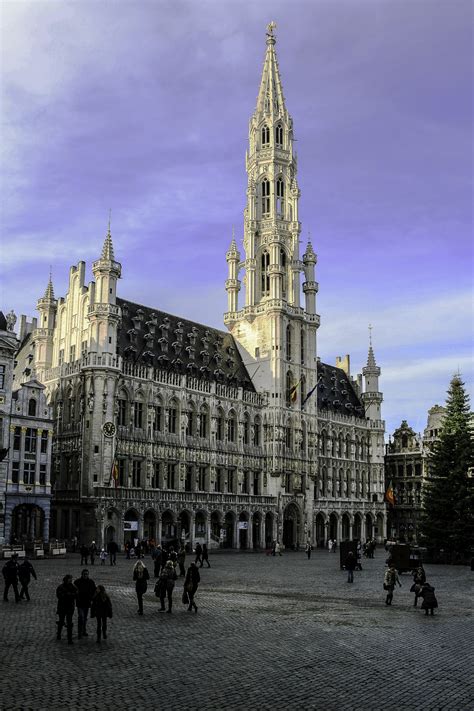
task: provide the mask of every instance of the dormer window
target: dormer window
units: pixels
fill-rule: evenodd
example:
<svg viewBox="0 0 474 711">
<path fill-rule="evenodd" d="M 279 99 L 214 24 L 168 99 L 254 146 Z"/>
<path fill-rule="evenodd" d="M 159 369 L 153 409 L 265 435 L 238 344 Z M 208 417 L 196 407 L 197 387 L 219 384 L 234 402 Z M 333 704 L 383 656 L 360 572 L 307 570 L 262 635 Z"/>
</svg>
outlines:
<svg viewBox="0 0 474 711">
<path fill-rule="evenodd" d="M 262 203 L 261 201 L 262 209 L 262 216 L 270 215 L 270 184 L 268 180 L 264 178 L 261 184 L 261 189 Z"/>
<path fill-rule="evenodd" d="M 278 124 L 275 129 L 275 133 L 276 145 L 280 147 L 284 146 L 283 145 L 283 128 L 281 124 Z"/>
<path fill-rule="evenodd" d="M 264 125 L 261 130 L 262 147 L 270 144 L 270 131 L 268 126 Z"/>
<path fill-rule="evenodd" d="M 270 290 L 270 278 L 269 274 L 270 256 L 268 252 L 264 251 L 261 256 L 261 286 L 262 296 L 268 295 Z"/>
</svg>

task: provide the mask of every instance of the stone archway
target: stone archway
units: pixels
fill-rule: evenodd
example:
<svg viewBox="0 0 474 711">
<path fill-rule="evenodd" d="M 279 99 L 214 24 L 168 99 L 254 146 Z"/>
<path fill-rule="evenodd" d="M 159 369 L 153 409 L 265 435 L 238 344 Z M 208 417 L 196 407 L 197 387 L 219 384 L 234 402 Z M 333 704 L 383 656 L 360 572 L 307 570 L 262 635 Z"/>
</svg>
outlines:
<svg viewBox="0 0 474 711">
<path fill-rule="evenodd" d="M 225 537 L 223 541 L 223 548 L 234 548 L 234 539 L 235 521 L 236 517 L 234 512 L 228 511 L 225 515 L 224 524 L 223 528 L 225 529 Z"/>
<path fill-rule="evenodd" d="M 325 523 L 325 517 L 323 513 L 318 513 L 316 517 L 316 543 L 317 547 L 325 547 L 325 536 L 326 532 Z"/>
<path fill-rule="evenodd" d="M 207 543 L 206 535 L 207 529 L 207 516 L 206 511 L 200 510 L 195 513 L 195 526 L 194 539 L 202 543 Z"/>
<path fill-rule="evenodd" d="M 373 521 L 372 517 L 370 513 L 367 513 L 365 519 L 365 539 L 367 540 L 372 539 L 373 535 Z"/>
<path fill-rule="evenodd" d="M 337 540 L 338 532 L 337 533 L 338 525 L 338 518 L 336 514 L 332 512 L 329 518 L 329 539 L 336 540 Z"/>
<path fill-rule="evenodd" d="M 348 514 L 344 513 L 342 516 L 341 521 L 341 537 L 342 541 L 346 541 L 350 540 L 350 519 Z"/>
<path fill-rule="evenodd" d="M 261 543 L 262 521 L 262 516 L 260 512 L 255 512 L 252 518 L 252 539 L 253 549 L 257 549 L 261 548 Z"/>
<path fill-rule="evenodd" d="M 267 550 L 271 549 L 272 543 L 274 539 L 274 517 L 271 512 L 267 512 L 265 516 L 265 546 Z"/>
<path fill-rule="evenodd" d="M 105 529 L 105 533 L 104 538 L 105 546 L 112 541 L 116 541 L 116 530 L 114 526 L 112 525 L 107 525 Z"/>
<path fill-rule="evenodd" d="M 210 518 L 211 534 L 211 538 L 214 544 L 221 544 L 221 515 L 219 511 L 213 511 Z"/>
<path fill-rule="evenodd" d="M 301 516 L 299 508 L 293 501 L 285 508 L 283 516 L 283 544 L 286 549 L 296 549 L 299 544 L 301 532 Z"/>
<path fill-rule="evenodd" d="M 354 516 L 353 531 L 353 539 L 356 540 L 361 541 L 362 535 L 362 519 L 360 514 L 356 513 Z"/>
<path fill-rule="evenodd" d="M 164 511 L 162 515 L 162 539 L 161 544 L 166 547 L 173 546 L 176 550 L 177 544 L 177 528 L 174 514 L 170 509 Z"/>
<path fill-rule="evenodd" d="M 123 522 L 124 536 L 124 544 L 128 543 L 131 546 L 133 546 L 135 538 L 138 538 L 138 533 L 139 519 L 137 511 L 134 509 L 130 509 L 125 513 Z"/>
<path fill-rule="evenodd" d="M 11 542 L 15 542 L 19 543 L 26 542 L 32 542 L 43 539 L 43 532 L 45 516 L 44 510 L 36 504 L 19 504 L 12 510 L 10 537 Z"/>
<path fill-rule="evenodd" d="M 156 542 L 156 521 L 157 521 L 155 512 L 151 510 L 147 510 L 144 515 L 144 523 L 143 530 L 144 538 Z"/>
<path fill-rule="evenodd" d="M 249 517 L 248 513 L 244 511 L 239 514 L 238 533 L 239 539 L 239 549 L 247 549 L 249 544 L 249 530 L 248 532 L 249 524 Z"/>
<path fill-rule="evenodd" d="M 377 541 L 382 542 L 385 537 L 385 526 L 384 517 L 382 513 L 378 513 L 376 520 L 376 529 L 375 534 Z M 413 540 L 413 531 L 409 524 L 409 540 Z"/>
<path fill-rule="evenodd" d="M 190 512 L 186 510 L 182 510 L 178 516 L 178 535 L 180 544 L 186 545 L 186 543 L 190 542 L 191 524 L 191 516 Z"/>
</svg>

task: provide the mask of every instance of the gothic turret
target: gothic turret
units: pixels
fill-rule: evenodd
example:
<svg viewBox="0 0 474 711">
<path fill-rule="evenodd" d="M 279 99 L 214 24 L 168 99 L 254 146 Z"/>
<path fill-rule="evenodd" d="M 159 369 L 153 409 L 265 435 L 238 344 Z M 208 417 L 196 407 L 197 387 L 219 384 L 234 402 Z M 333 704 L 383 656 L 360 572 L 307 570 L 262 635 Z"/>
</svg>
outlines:
<svg viewBox="0 0 474 711">
<path fill-rule="evenodd" d="M 318 284 L 315 280 L 315 266 L 317 262 L 317 257 L 313 250 L 312 244 L 309 240 L 303 259 L 305 277 L 305 281 L 303 284 L 303 291 L 305 294 L 306 300 L 305 309 L 308 314 L 316 314 L 316 294 L 318 291 Z"/>
<path fill-rule="evenodd" d="M 228 313 L 238 312 L 238 294 L 241 285 L 238 279 L 240 256 L 235 239 L 234 232 L 233 234 L 231 244 L 227 253 L 226 254 L 226 259 L 228 266 L 228 278 L 226 281 L 225 287 L 228 295 Z"/>
<path fill-rule="evenodd" d="M 92 269 L 95 279 L 95 286 L 91 295 L 91 303 L 89 307 L 89 320 L 91 325 L 90 340 L 90 351 L 98 353 L 107 353 L 115 355 L 116 351 L 117 326 L 120 314 L 119 308 L 116 304 L 116 290 L 117 282 L 121 275 L 121 264 L 115 261 L 113 245 L 109 222 L 108 231 L 102 249 L 101 257 L 93 263 Z"/>
<path fill-rule="evenodd" d="M 38 300 L 37 305 L 37 309 L 39 313 L 38 327 L 33 333 L 33 337 L 35 345 L 35 362 L 36 376 L 41 380 L 44 371 L 52 366 L 53 350 L 53 337 L 56 319 L 57 309 L 57 301 L 54 295 L 54 291 L 51 274 L 43 297 Z"/>
<path fill-rule="evenodd" d="M 370 337 L 367 364 L 362 371 L 364 379 L 364 391 L 361 396 L 362 401 L 364 405 L 366 417 L 370 420 L 369 441 L 370 484 L 371 492 L 379 502 L 383 502 L 384 492 L 384 439 L 385 423 L 381 418 L 381 404 L 383 400 L 383 395 L 379 390 L 379 377 L 382 370 L 377 366 L 372 345 L 371 326 L 369 326 Z"/>
</svg>

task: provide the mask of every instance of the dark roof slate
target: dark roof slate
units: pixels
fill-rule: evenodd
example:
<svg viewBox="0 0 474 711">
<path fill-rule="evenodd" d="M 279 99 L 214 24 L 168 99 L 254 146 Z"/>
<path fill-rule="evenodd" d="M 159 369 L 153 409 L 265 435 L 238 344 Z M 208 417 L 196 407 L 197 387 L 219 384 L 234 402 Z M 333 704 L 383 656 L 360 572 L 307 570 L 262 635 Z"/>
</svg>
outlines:
<svg viewBox="0 0 474 711">
<path fill-rule="evenodd" d="M 318 411 L 327 410 L 342 414 L 351 415 L 365 420 L 365 409 L 356 392 L 350 379 L 342 369 L 320 362 L 317 369 L 318 375 L 317 393 L 318 399 Z"/>
<path fill-rule="evenodd" d="M 122 320 L 118 330 L 117 351 L 126 361 L 147 365 L 181 374 L 187 374 L 204 379 L 234 386 L 242 387 L 247 390 L 256 391 L 244 365 L 237 347 L 231 334 L 126 300 L 117 297 L 117 304 L 122 310 Z"/>
</svg>

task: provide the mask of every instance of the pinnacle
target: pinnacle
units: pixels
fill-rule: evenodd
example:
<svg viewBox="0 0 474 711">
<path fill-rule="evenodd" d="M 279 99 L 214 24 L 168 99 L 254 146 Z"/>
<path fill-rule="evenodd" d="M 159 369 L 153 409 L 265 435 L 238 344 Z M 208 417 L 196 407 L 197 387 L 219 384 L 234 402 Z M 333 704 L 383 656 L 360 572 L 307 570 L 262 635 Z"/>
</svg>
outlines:
<svg viewBox="0 0 474 711">
<path fill-rule="evenodd" d="M 110 261 L 114 261 L 114 251 L 111 233 L 110 230 L 110 224 L 108 230 L 105 240 L 102 251 L 101 258 L 102 259 Z"/>
<path fill-rule="evenodd" d="M 275 46 L 276 41 L 273 32 L 274 23 L 272 23 L 267 34 L 267 46 L 257 103 L 257 112 L 261 114 L 268 114 L 272 113 L 278 115 L 285 112 L 285 105 Z"/>
<path fill-rule="evenodd" d="M 368 354 L 367 367 L 377 367 L 373 350 L 372 345 L 370 345 Z"/>
<path fill-rule="evenodd" d="M 43 299 L 50 301 L 55 301 L 54 290 L 51 275 L 50 275 L 48 283 Z"/>
</svg>

